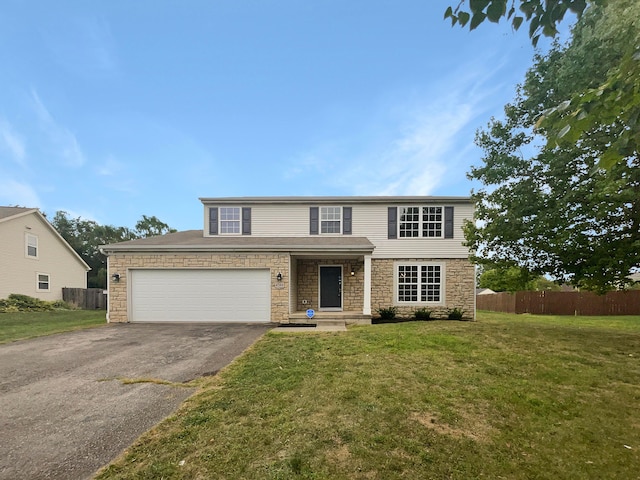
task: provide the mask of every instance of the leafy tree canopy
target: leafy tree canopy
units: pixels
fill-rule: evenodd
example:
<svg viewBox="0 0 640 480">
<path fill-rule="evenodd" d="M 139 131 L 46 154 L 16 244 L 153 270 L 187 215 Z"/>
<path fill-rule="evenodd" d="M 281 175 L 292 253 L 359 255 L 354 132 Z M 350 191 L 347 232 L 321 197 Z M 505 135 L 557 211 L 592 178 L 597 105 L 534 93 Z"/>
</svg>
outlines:
<svg viewBox="0 0 640 480">
<path fill-rule="evenodd" d="M 629 272 L 640 264 L 640 163 L 636 151 L 604 170 L 598 167 L 601 154 L 612 142 L 621 129 L 637 130 L 633 123 L 626 124 L 624 118 L 618 117 L 611 126 L 600 123 L 587 127 L 586 134 L 572 142 L 559 143 L 547 141 L 552 134 L 547 130 L 533 128 L 542 113 L 590 87 L 603 84 L 611 71 L 626 54 L 630 30 L 637 34 L 639 15 L 621 16 L 621 12 L 637 11 L 640 3 L 633 0 L 610 0 L 606 7 L 589 8 L 575 26 L 571 42 L 566 46 L 554 45 L 546 55 L 537 55 L 513 103 L 505 105 L 505 119 L 492 119 L 486 128 L 477 133 L 476 142 L 484 151 L 482 166 L 472 168 L 468 176 L 485 186 L 475 193 L 478 224 L 466 224 L 467 244 L 475 249 L 478 261 L 503 268 L 518 266 L 537 274 L 549 274 L 560 281 L 600 292 L 627 285 Z"/>
<path fill-rule="evenodd" d="M 594 128 L 606 128 L 613 133 L 609 142 L 600 146 L 598 166 L 610 169 L 615 163 L 624 162 L 630 156 L 637 156 L 640 149 L 640 36 L 637 23 L 640 13 L 640 2 L 634 1 L 622 2 L 610 0 L 509 0 L 468 0 L 461 0 L 455 8 L 449 6 L 445 13 L 445 18 L 451 18 L 452 25 L 469 26 L 471 31 L 486 20 L 497 22 L 504 17 L 510 20 L 514 29 L 518 30 L 524 21 L 529 23 L 529 35 L 535 47 L 541 35 L 554 36 L 558 33 L 557 26 L 563 19 L 568 10 L 581 17 L 583 13 L 611 4 L 607 16 L 591 15 L 591 21 L 602 21 L 606 24 L 601 31 L 607 30 L 611 36 L 624 35 L 626 39 L 623 45 L 617 45 L 619 57 L 615 62 L 608 64 L 606 75 L 599 78 L 599 83 L 592 83 L 564 98 L 559 98 L 557 104 L 549 104 L 546 110 L 540 112 L 537 126 L 544 130 L 547 140 L 552 143 L 569 144 L 585 138 Z"/>
<path fill-rule="evenodd" d="M 505 17 L 510 21 L 514 30 L 518 30 L 524 22 L 529 24 L 529 35 L 535 47 L 541 35 L 552 37 L 558 34 L 557 26 L 564 18 L 567 11 L 574 13 L 580 17 L 585 10 L 588 4 L 602 5 L 608 0 L 468 0 L 460 0 L 456 7 L 449 6 L 445 12 L 444 17 L 451 19 L 452 26 L 459 24 L 462 28 L 469 24 L 469 29 L 473 30 L 487 20 L 496 23 Z"/>
<path fill-rule="evenodd" d="M 514 266 L 503 268 L 489 268 L 484 270 L 479 278 L 479 288 L 488 288 L 496 292 L 513 292 L 531 290 L 560 290 L 560 286 L 548 279 L 542 276 L 534 274 L 523 268 Z"/>
<path fill-rule="evenodd" d="M 71 218 L 66 211 L 57 211 L 50 223 L 58 232 L 92 269 L 88 274 L 88 287 L 93 288 L 106 288 L 106 257 L 99 251 L 99 247 L 103 245 L 168 233 L 177 231 L 153 216 L 149 217 L 143 215 L 140 221 L 138 221 L 134 230 L 124 227 L 117 227 L 109 225 L 101 225 L 94 221 L 80 218 Z"/>
<path fill-rule="evenodd" d="M 527 270 L 522 268 L 513 266 L 513 267 L 486 269 L 479 277 L 479 288 L 488 288 L 496 292 L 513 292 L 533 289 L 534 284 L 533 277 Z"/>
</svg>

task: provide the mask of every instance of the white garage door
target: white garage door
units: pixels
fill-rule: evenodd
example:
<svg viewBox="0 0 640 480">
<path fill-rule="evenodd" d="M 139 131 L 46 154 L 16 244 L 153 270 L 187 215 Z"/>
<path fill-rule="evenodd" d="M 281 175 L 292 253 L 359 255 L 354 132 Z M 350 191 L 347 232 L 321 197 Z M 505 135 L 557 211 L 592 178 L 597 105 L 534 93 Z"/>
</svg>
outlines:
<svg viewBox="0 0 640 480">
<path fill-rule="evenodd" d="M 265 269 L 196 270 L 157 269 L 159 270 L 130 270 L 131 321 L 136 322 L 270 322 L 270 271 Z"/>
</svg>

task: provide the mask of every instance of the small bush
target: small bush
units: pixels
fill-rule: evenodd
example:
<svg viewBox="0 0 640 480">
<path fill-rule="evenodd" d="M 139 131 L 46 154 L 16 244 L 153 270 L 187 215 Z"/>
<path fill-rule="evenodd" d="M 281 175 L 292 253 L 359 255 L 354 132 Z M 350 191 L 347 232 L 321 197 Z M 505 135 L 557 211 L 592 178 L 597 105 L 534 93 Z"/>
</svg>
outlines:
<svg viewBox="0 0 640 480">
<path fill-rule="evenodd" d="M 62 300 L 57 300 L 50 302 L 51 307 L 56 310 L 72 310 L 76 309 L 76 307 Z"/>
<path fill-rule="evenodd" d="M 389 307 L 387 308 L 381 308 L 377 310 L 379 314 L 381 319 L 386 320 L 391 320 L 395 319 L 397 312 L 397 308 L 395 307 Z"/>
<path fill-rule="evenodd" d="M 49 301 L 44 301 L 36 298 L 21 294 L 10 294 L 7 299 L 0 299 L 0 313 L 29 312 L 59 310 L 70 310 L 74 308 L 67 303 L 61 300 Z"/>
<path fill-rule="evenodd" d="M 425 308 L 421 308 L 414 311 L 414 317 L 418 320 L 431 320 L 432 318 L 432 311 L 428 310 Z"/>
<path fill-rule="evenodd" d="M 8 297 L 10 304 L 15 306 L 21 311 L 41 311 L 50 310 L 53 308 L 49 303 L 39 299 L 25 295 L 19 294 L 10 294 Z"/>
<path fill-rule="evenodd" d="M 450 320 L 462 320 L 464 314 L 464 310 L 460 309 L 456 307 L 457 308 L 449 309 L 448 312 L 447 318 Z"/>
</svg>

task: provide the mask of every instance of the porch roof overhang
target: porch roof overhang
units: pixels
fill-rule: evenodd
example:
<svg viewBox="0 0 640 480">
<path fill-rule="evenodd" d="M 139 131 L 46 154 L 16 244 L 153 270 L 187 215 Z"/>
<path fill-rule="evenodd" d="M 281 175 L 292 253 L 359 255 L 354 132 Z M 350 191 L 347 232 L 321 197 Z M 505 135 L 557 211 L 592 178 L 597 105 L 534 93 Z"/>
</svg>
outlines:
<svg viewBox="0 0 640 480">
<path fill-rule="evenodd" d="M 367 238 L 344 235 L 338 236 L 280 237 L 228 236 L 205 237 L 202 230 L 191 230 L 102 246 L 99 249 L 105 254 L 126 253 L 178 252 L 245 253 L 258 252 L 262 253 L 273 252 L 283 252 L 302 255 L 325 254 L 336 255 L 340 254 L 351 255 L 362 255 L 371 254 L 375 247 Z"/>
</svg>

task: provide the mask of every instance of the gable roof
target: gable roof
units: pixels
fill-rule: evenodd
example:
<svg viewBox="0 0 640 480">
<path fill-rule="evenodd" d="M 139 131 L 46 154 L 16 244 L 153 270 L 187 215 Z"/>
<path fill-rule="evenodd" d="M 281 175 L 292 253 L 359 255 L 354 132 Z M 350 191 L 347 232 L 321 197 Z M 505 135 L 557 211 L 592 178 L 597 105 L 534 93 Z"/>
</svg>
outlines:
<svg viewBox="0 0 640 480">
<path fill-rule="evenodd" d="M 40 211 L 36 208 L 12 207 L 4 206 L 0 206 L 0 223 L 13 219 L 32 214 L 36 215 L 46 226 L 51 233 L 58 239 L 83 266 L 88 272 L 91 268 L 57 231 Z"/>
<path fill-rule="evenodd" d="M 8 219 L 12 217 L 31 212 L 32 211 L 37 211 L 37 208 L 16 207 L 4 206 L 0 206 L 0 221 Z"/>
<path fill-rule="evenodd" d="M 308 237 L 273 237 L 227 236 L 203 237 L 203 230 L 189 230 L 162 235 L 150 237 L 101 246 L 101 250 L 108 253 L 112 252 L 135 251 L 195 251 L 250 252 L 260 251 L 273 252 L 319 252 L 328 253 L 333 252 L 361 254 L 372 252 L 375 247 L 367 238 L 347 236 L 335 237 L 324 237 L 320 236 Z"/>
</svg>

